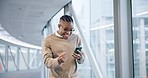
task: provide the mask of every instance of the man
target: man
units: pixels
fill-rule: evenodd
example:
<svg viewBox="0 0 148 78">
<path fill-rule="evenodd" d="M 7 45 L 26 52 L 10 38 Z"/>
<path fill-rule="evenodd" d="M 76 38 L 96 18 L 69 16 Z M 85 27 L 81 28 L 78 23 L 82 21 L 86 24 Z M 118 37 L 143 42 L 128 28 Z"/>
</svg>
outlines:
<svg viewBox="0 0 148 78">
<path fill-rule="evenodd" d="M 76 48 L 81 46 L 81 42 L 80 38 L 76 35 L 72 33 L 74 30 L 73 23 L 73 19 L 71 17 L 67 15 L 63 15 L 60 19 L 58 26 L 59 30 L 56 32 L 46 37 L 43 41 L 43 47 L 42 45 L 43 54 L 44 64 L 48 67 L 46 68 L 50 68 L 50 78 L 78 78 L 77 73 L 77 63 L 81 64 L 82 63 L 84 62 L 84 54 L 80 51 L 77 52 L 79 53 L 75 53 L 74 51 Z"/>
</svg>

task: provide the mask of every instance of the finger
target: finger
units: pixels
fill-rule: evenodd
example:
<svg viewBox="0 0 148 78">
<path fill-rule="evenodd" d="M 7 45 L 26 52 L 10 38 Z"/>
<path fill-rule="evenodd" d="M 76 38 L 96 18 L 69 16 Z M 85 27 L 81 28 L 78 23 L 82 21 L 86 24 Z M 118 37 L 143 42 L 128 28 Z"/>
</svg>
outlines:
<svg viewBox="0 0 148 78">
<path fill-rule="evenodd" d="M 73 53 L 73 55 L 77 55 L 77 53 Z"/>
<path fill-rule="evenodd" d="M 80 55 L 76 54 L 71 55 L 76 59 L 80 59 Z"/>
<path fill-rule="evenodd" d="M 61 57 L 60 56 L 59 61 L 60 63 L 64 63 L 66 61 L 65 58 Z"/>
<path fill-rule="evenodd" d="M 81 51 L 77 50 L 79 54 Z"/>
<path fill-rule="evenodd" d="M 81 55 L 82 54 L 73 53 L 73 55 L 80 57 Z"/>
<path fill-rule="evenodd" d="M 71 55 L 75 58 L 76 58 L 76 55 Z"/>
<path fill-rule="evenodd" d="M 61 52 L 59 56 L 63 56 L 66 55 L 66 52 L 62 52 L 62 54 Z"/>
<path fill-rule="evenodd" d="M 63 52 L 60 54 L 65 55 L 66 55 L 66 52 Z"/>
</svg>

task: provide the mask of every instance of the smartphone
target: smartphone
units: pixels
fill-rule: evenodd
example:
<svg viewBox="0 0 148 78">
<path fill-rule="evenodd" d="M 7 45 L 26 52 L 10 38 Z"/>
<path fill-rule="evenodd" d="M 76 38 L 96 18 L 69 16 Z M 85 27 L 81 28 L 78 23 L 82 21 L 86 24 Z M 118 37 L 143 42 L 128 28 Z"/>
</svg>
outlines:
<svg viewBox="0 0 148 78">
<path fill-rule="evenodd" d="M 81 51 L 82 47 L 77 47 L 74 52 L 77 54 L 78 54 L 78 51 Z"/>
</svg>

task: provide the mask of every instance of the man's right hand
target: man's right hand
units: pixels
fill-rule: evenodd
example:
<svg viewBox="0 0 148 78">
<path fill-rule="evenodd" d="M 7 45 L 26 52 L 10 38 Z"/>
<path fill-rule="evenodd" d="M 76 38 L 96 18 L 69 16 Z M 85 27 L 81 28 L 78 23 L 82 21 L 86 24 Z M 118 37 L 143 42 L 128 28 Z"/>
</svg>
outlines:
<svg viewBox="0 0 148 78">
<path fill-rule="evenodd" d="M 63 52 L 59 54 L 58 61 L 59 65 L 60 65 L 66 61 L 66 52 Z"/>
</svg>

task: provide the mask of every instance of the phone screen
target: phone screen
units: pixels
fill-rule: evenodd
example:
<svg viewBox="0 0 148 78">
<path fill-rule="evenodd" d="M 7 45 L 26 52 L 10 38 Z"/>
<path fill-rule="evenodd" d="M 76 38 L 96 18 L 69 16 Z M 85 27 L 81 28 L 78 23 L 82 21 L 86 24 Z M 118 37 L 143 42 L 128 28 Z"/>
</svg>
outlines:
<svg viewBox="0 0 148 78">
<path fill-rule="evenodd" d="M 77 47 L 74 52 L 78 54 L 78 51 L 81 51 L 82 47 Z"/>
</svg>

